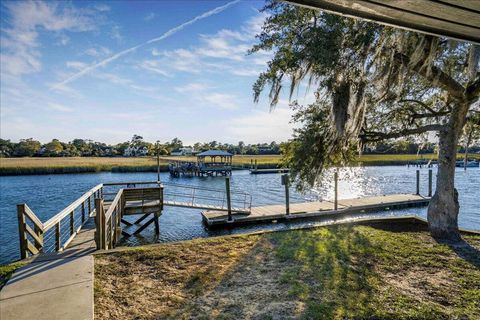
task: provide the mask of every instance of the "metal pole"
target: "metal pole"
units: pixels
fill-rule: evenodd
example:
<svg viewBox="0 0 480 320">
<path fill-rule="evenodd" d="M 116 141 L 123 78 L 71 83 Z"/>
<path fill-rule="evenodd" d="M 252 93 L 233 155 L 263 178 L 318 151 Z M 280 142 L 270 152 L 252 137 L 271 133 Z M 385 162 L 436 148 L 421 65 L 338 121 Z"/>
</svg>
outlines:
<svg viewBox="0 0 480 320">
<path fill-rule="evenodd" d="M 288 215 L 290 214 L 289 203 L 289 176 L 288 174 L 284 174 L 282 177 L 282 184 L 284 184 L 285 188 L 285 193 L 286 211 L 286 215 Z"/>
<path fill-rule="evenodd" d="M 334 173 L 334 210 L 337 210 L 338 208 L 338 171 L 337 169 Z"/>
<path fill-rule="evenodd" d="M 232 221 L 231 201 L 230 186 L 230 177 L 226 177 L 225 179 L 226 189 L 227 204 L 228 214 L 228 221 Z"/>
<path fill-rule="evenodd" d="M 428 183 L 428 196 L 431 197 L 432 195 L 432 169 L 429 170 Z"/>
<path fill-rule="evenodd" d="M 416 170 L 416 194 L 419 195 L 420 193 L 420 170 Z"/>
</svg>

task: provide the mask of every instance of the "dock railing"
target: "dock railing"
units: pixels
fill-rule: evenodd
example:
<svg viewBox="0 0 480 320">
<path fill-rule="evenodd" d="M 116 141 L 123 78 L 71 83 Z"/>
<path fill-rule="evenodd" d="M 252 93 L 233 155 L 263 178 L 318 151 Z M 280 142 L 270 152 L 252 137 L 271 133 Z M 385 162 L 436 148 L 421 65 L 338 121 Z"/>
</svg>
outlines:
<svg viewBox="0 0 480 320">
<path fill-rule="evenodd" d="M 24 203 L 17 205 L 18 225 L 20 244 L 20 255 L 22 259 L 43 252 L 63 251 L 71 242 L 89 218 L 95 215 L 97 249 L 106 249 L 113 248 L 118 241 L 121 234 L 120 224 L 129 222 L 122 219 L 125 214 L 134 214 L 126 205 L 126 201 L 141 201 L 141 208 L 146 201 L 159 201 L 158 205 L 154 204 L 152 209 L 161 211 L 164 205 L 191 208 L 228 211 L 230 217 L 232 212 L 247 213 L 251 212 L 252 198 L 250 194 L 242 191 L 231 191 L 229 187 L 229 179 L 227 176 L 228 187 L 224 189 L 206 188 L 202 186 L 195 186 L 166 183 L 162 184 L 158 181 L 124 182 L 99 184 L 88 191 L 64 209 L 43 223 L 33 211 Z"/>
<path fill-rule="evenodd" d="M 42 252 L 62 251 L 73 239 L 84 224 L 95 212 L 94 198 L 98 198 L 102 197 L 103 184 L 99 184 L 88 191 L 72 203 L 44 223 L 42 223 L 35 213 L 24 203 L 17 205 L 17 210 L 20 245 L 20 255 L 22 259 Z"/>
<path fill-rule="evenodd" d="M 105 211 L 104 200 L 101 198 L 96 198 L 95 201 L 96 214 L 95 218 L 96 228 L 96 235 L 95 233 L 97 249 L 106 249 L 113 248 L 119 239 L 121 232 L 120 225 L 125 209 L 125 198 L 124 189 L 120 189 L 110 205 L 107 211 Z"/>
</svg>

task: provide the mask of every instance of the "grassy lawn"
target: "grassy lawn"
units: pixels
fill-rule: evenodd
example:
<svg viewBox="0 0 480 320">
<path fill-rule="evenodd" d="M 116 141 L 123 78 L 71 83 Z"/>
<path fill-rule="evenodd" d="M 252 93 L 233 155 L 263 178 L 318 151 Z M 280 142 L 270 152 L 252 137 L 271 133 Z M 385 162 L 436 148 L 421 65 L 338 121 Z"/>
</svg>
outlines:
<svg viewBox="0 0 480 320">
<path fill-rule="evenodd" d="M 95 317 L 102 319 L 286 319 L 480 319 L 480 236 L 468 235 L 464 244 L 453 246 L 438 243 L 430 237 L 424 226 L 400 223 L 322 227 L 308 230 L 285 231 L 266 234 L 204 239 L 133 249 L 95 256 Z"/>
<path fill-rule="evenodd" d="M 21 267 L 27 263 L 21 262 L 16 262 L 10 264 L 4 265 L 0 265 L 0 290 L 2 289 L 5 284 L 14 272 L 17 269 Z"/>
</svg>

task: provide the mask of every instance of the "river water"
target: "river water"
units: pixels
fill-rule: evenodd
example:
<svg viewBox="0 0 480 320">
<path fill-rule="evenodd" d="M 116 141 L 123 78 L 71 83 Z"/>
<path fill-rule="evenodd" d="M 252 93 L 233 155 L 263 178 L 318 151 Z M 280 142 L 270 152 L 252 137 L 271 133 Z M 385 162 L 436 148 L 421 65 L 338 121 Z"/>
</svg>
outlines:
<svg viewBox="0 0 480 320">
<path fill-rule="evenodd" d="M 107 182 L 156 181 L 156 173 L 119 173 L 103 172 L 101 173 L 19 176 L 0 177 L 0 265 L 19 258 L 16 207 L 18 203 L 26 203 L 43 222 L 49 219 L 96 184 Z M 251 232 L 264 229 L 275 230 L 301 227 L 317 223 L 311 221 L 305 222 L 267 224 L 237 228 L 230 230 L 216 230 L 210 231 L 203 225 L 199 209 L 193 209 L 166 207 L 160 219 L 160 237 L 155 236 L 153 224 L 139 236 L 131 236 L 123 245 L 133 245 L 156 242 L 167 242 L 227 234 Z M 380 166 L 378 167 L 358 167 L 340 170 L 339 179 L 339 199 L 353 198 L 368 196 L 401 193 L 415 193 L 415 168 L 403 166 Z M 284 203 L 284 188 L 281 184 L 280 174 L 251 175 L 248 170 L 233 171 L 231 182 L 232 190 L 246 191 L 252 195 L 252 206 Z M 462 228 L 480 230 L 480 213 L 478 202 L 480 198 L 480 168 L 469 168 L 466 172 L 460 168 L 456 171 L 456 186 L 459 192 L 460 208 L 459 224 Z M 302 194 L 290 189 L 291 202 L 299 202 L 317 200 L 331 200 L 333 196 L 333 180 L 331 173 L 325 177 L 323 184 L 317 188 Z M 162 173 L 161 177 L 162 181 L 203 187 L 223 189 L 225 184 L 223 177 L 189 177 L 173 178 L 167 173 Z M 414 214 L 422 217 L 426 217 L 426 208 L 410 208 L 392 211 L 372 213 L 368 215 L 397 215 Z M 421 169 L 421 194 L 427 195 L 428 169 Z M 435 168 L 433 168 L 435 181 Z"/>
</svg>

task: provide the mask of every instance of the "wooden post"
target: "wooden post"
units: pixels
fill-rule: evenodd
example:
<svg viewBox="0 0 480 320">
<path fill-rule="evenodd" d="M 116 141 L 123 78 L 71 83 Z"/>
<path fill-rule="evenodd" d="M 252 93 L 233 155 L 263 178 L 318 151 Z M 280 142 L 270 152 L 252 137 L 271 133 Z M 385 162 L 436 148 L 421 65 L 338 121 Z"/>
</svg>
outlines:
<svg viewBox="0 0 480 320">
<path fill-rule="evenodd" d="M 82 202 L 81 208 L 82 216 L 82 225 L 85 221 L 85 202 Z"/>
<path fill-rule="evenodd" d="M 286 215 L 288 215 L 290 214 L 289 203 L 289 176 L 288 174 L 284 174 L 283 176 L 282 174 L 282 185 L 286 186 L 285 187 L 285 197 L 286 211 Z"/>
<path fill-rule="evenodd" d="M 160 184 L 160 167 L 159 150 L 159 141 L 157 140 L 156 144 L 156 148 L 157 164 L 157 183 Z"/>
<path fill-rule="evenodd" d="M 96 241 L 97 249 L 105 249 L 105 213 L 103 207 L 103 199 L 98 199 L 98 197 L 95 201 L 96 217 L 95 216 L 96 228 L 95 239 Z"/>
<path fill-rule="evenodd" d="M 228 214 L 228 221 L 232 221 L 231 201 L 230 186 L 230 177 L 226 177 L 225 179 L 226 189 L 227 204 Z"/>
<path fill-rule="evenodd" d="M 34 231 L 37 236 L 41 241 L 42 242 L 37 242 L 39 241 L 35 240 L 35 246 L 40 252 L 43 251 L 43 230 L 41 230 L 35 223 L 34 225 Z"/>
<path fill-rule="evenodd" d="M 431 197 L 432 197 L 432 169 L 429 169 L 428 184 L 428 196 Z"/>
<path fill-rule="evenodd" d="M 334 173 L 334 210 L 337 210 L 338 208 L 338 171 L 337 169 Z"/>
<path fill-rule="evenodd" d="M 24 216 L 25 208 L 25 204 L 19 204 L 18 203 L 17 208 L 18 228 L 20 244 L 20 255 L 21 259 L 25 259 L 27 257 L 26 244 L 27 238 L 26 240 L 25 227 L 25 214 Z"/>
<path fill-rule="evenodd" d="M 419 195 L 420 193 L 420 170 L 416 170 L 416 194 Z"/>
<path fill-rule="evenodd" d="M 56 251 L 60 251 L 61 247 L 61 231 L 60 220 L 55 226 L 55 235 Z"/>
<path fill-rule="evenodd" d="M 73 234 L 75 230 L 74 229 L 74 211 L 70 212 L 70 235 L 72 235 Z"/>
<path fill-rule="evenodd" d="M 255 170 L 258 170 L 258 166 L 257 159 L 255 159 Z"/>
<path fill-rule="evenodd" d="M 253 159 L 251 159 L 250 162 L 250 169 L 253 169 Z"/>
<path fill-rule="evenodd" d="M 90 216 L 92 212 L 91 207 L 91 195 L 88 199 L 88 215 Z"/>
</svg>

